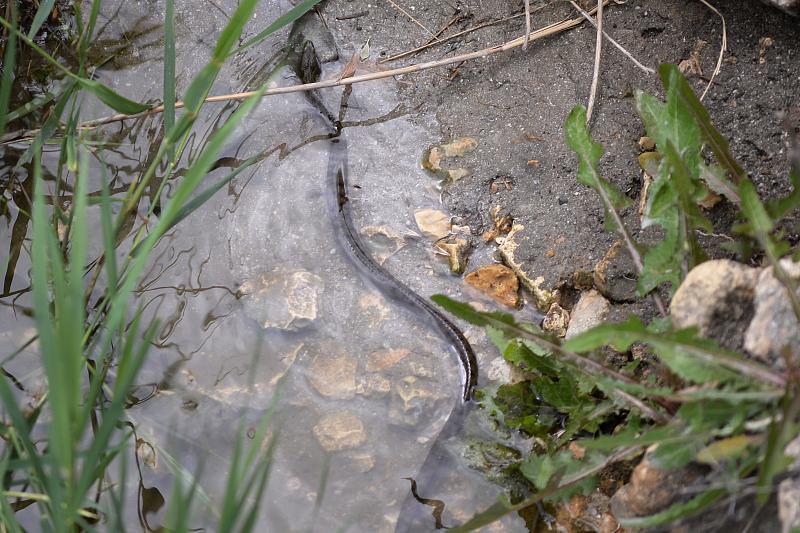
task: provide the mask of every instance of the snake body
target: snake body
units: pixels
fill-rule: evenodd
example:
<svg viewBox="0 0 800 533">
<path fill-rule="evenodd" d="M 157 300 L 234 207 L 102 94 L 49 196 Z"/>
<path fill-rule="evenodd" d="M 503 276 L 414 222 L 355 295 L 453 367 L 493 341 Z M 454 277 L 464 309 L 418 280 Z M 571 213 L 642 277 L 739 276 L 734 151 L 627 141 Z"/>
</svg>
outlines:
<svg viewBox="0 0 800 533">
<path fill-rule="evenodd" d="M 459 328 L 429 302 L 404 284 L 380 265 L 375 260 L 367 251 L 354 227 L 347 189 L 347 141 L 337 132 L 336 136 L 330 140 L 329 163 L 327 172 L 328 208 L 332 216 L 334 232 L 340 245 L 355 266 L 387 297 L 429 317 L 443 336 L 451 345 L 458 355 L 462 370 L 462 401 L 470 401 L 477 379 L 477 364 L 475 355 L 469 343 Z"/>
</svg>

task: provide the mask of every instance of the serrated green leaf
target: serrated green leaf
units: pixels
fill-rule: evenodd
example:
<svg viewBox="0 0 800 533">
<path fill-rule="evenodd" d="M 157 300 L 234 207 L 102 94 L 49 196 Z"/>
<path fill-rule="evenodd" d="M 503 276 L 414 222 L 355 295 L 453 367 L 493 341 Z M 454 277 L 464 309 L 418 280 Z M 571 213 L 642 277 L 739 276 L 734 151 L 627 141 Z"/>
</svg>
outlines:
<svg viewBox="0 0 800 533">
<path fill-rule="evenodd" d="M 659 74 L 666 91 L 675 95 L 682 105 L 683 109 L 692 115 L 694 123 L 699 129 L 705 142 L 712 150 L 717 160 L 730 174 L 735 184 L 748 176 L 730 153 L 728 142 L 712 124 L 708 112 L 697 97 L 676 65 L 662 64 L 659 68 Z"/>
<path fill-rule="evenodd" d="M 757 233 L 766 234 L 770 232 L 774 227 L 773 222 L 760 199 L 753 183 L 749 180 L 742 180 L 739 185 L 739 191 L 741 198 L 741 208 L 744 215 L 747 219 L 753 231 Z"/>
<path fill-rule="evenodd" d="M 646 327 L 637 316 L 631 315 L 626 322 L 618 324 L 602 324 L 569 339 L 564 345 L 564 349 L 580 353 L 585 353 L 603 346 L 609 345 L 622 352 L 627 351 L 632 343 L 638 340 L 647 333 Z"/>
<path fill-rule="evenodd" d="M 738 204 L 740 201 L 736 186 L 731 183 L 727 176 L 727 172 L 719 165 L 714 163 L 710 164 L 701 161 L 699 166 L 700 178 L 708 185 L 709 189 L 716 193 L 724 196 L 730 201 Z"/>
<path fill-rule="evenodd" d="M 789 174 L 789 178 L 793 188 L 792 193 L 786 197 L 771 202 L 767 205 L 767 209 L 773 220 L 779 220 L 800 206 L 800 170 L 792 169 Z"/>
<path fill-rule="evenodd" d="M 603 146 L 592 140 L 586 125 L 586 111 L 584 107 L 578 105 L 568 115 L 565 125 L 565 135 L 567 144 L 573 149 L 578 157 L 579 164 L 578 175 L 578 182 L 590 187 L 599 193 L 603 202 L 606 213 L 606 227 L 612 231 L 620 230 L 609 211 L 622 209 L 631 203 L 629 199 L 612 184 L 600 176 L 598 167 L 599 161 L 604 152 Z"/>
</svg>

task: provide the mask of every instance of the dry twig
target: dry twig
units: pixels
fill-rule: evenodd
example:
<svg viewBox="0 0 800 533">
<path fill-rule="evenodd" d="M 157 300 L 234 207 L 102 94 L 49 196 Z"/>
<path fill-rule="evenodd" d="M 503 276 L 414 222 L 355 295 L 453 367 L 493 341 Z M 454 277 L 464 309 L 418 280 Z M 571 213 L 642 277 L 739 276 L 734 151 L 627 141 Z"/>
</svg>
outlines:
<svg viewBox="0 0 800 533">
<path fill-rule="evenodd" d="M 603 36 L 627 57 L 638 67 L 645 72 L 651 75 L 655 73 L 655 70 L 644 65 L 633 57 L 634 56 L 604 31 L 603 32 Z M 589 23 L 596 28 L 597 25 L 592 17 L 577 4 L 574 0 L 570 0 L 570 2 L 577 11 L 580 12 Z"/>
<path fill-rule="evenodd" d="M 598 0 L 597 15 L 596 17 L 597 21 L 596 25 L 597 29 L 594 68 L 589 99 L 587 107 L 586 120 L 587 125 L 591 120 L 592 114 L 595 101 L 599 77 L 600 64 L 602 47 L 602 40 L 603 32 L 602 28 L 603 0 Z"/>
<path fill-rule="evenodd" d="M 703 100 L 712 85 L 717 74 L 720 72 L 725 51 L 727 50 L 727 32 L 726 21 L 724 17 L 715 7 L 705 0 L 700 0 L 706 7 L 719 16 L 722 22 L 722 40 L 718 59 L 714 70 L 704 91 L 700 97 L 701 102 Z"/>
<path fill-rule="evenodd" d="M 529 38 L 531 31 L 531 17 L 530 0 L 524 0 L 524 8 L 526 28 L 525 38 L 522 49 L 526 51 L 529 40 Z"/>
<path fill-rule="evenodd" d="M 411 20 L 416 25 L 424 30 L 429 34 L 435 39 L 438 40 L 435 34 L 429 29 L 410 14 L 392 0 L 387 0 L 387 2 Z"/>
</svg>

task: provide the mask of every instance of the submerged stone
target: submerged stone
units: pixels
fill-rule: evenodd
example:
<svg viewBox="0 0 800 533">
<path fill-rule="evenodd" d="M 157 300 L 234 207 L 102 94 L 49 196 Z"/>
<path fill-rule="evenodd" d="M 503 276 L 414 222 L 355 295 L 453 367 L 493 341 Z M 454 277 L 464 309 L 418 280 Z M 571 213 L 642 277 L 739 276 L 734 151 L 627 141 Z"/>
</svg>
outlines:
<svg viewBox="0 0 800 533">
<path fill-rule="evenodd" d="M 334 452 L 356 448 L 367 442 L 367 435 L 363 423 L 356 415 L 349 411 L 340 411 L 328 415 L 322 418 L 318 424 L 314 426 L 313 431 L 315 437 L 324 450 L 328 452 Z"/>
<path fill-rule="evenodd" d="M 317 318 L 319 301 L 323 288 L 323 281 L 319 276 L 304 270 L 280 270 L 274 273 L 264 274 L 242 284 L 237 292 L 237 296 L 241 299 L 246 314 L 266 328 L 274 328 L 289 331 L 296 331 L 306 327 Z"/>
</svg>

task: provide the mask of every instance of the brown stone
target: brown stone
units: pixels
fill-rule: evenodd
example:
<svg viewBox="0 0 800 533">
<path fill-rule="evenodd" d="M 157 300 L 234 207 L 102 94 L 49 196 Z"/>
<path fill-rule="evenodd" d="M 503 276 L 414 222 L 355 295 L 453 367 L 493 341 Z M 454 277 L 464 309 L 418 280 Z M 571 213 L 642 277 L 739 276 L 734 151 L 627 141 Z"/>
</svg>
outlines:
<svg viewBox="0 0 800 533">
<path fill-rule="evenodd" d="M 465 279 L 466 283 L 481 291 L 492 298 L 497 302 L 503 305 L 514 308 L 518 307 L 520 302 L 519 295 L 519 282 L 513 271 L 504 265 L 496 264 L 480 268 L 466 275 Z"/>
<path fill-rule="evenodd" d="M 393 366 L 410 354 L 409 349 L 400 349 L 375 351 L 368 356 L 365 370 L 368 372 L 381 372 Z"/>
<path fill-rule="evenodd" d="M 626 518 L 646 516 L 662 511 L 685 496 L 685 489 L 702 476 L 698 467 L 690 466 L 673 470 L 664 470 L 656 467 L 649 458 L 649 454 L 645 456 L 635 468 L 629 482 L 617 491 L 611 499 L 611 509 L 615 518 L 622 521 Z"/>
<path fill-rule="evenodd" d="M 570 321 L 570 314 L 557 303 L 553 303 L 550 307 L 542 322 L 542 329 L 543 329 L 560 337 L 565 337 Z"/>
<path fill-rule="evenodd" d="M 323 396 L 333 399 L 349 399 L 354 397 L 356 393 L 356 373 L 357 361 L 348 354 L 335 347 L 324 345 L 315 357 L 308 371 L 308 378 L 311 385 Z"/>
<path fill-rule="evenodd" d="M 314 426 L 313 431 L 314 435 L 319 443 L 326 451 L 331 452 L 352 449 L 362 445 L 367 441 L 367 435 L 363 424 L 359 418 L 350 411 L 341 411 L 323 417 L 318 424 Z"/>
<path fill-rule="evenodd" d="M 447 236 L 450 232 L 451 226 L 449 216 L 445 213 L 436 209 L 425 208 L 416 210 L 414 214 L 415 221 L 420 230 L 428 237 L 434 239 L 440 239 Z"/>
</svg>

